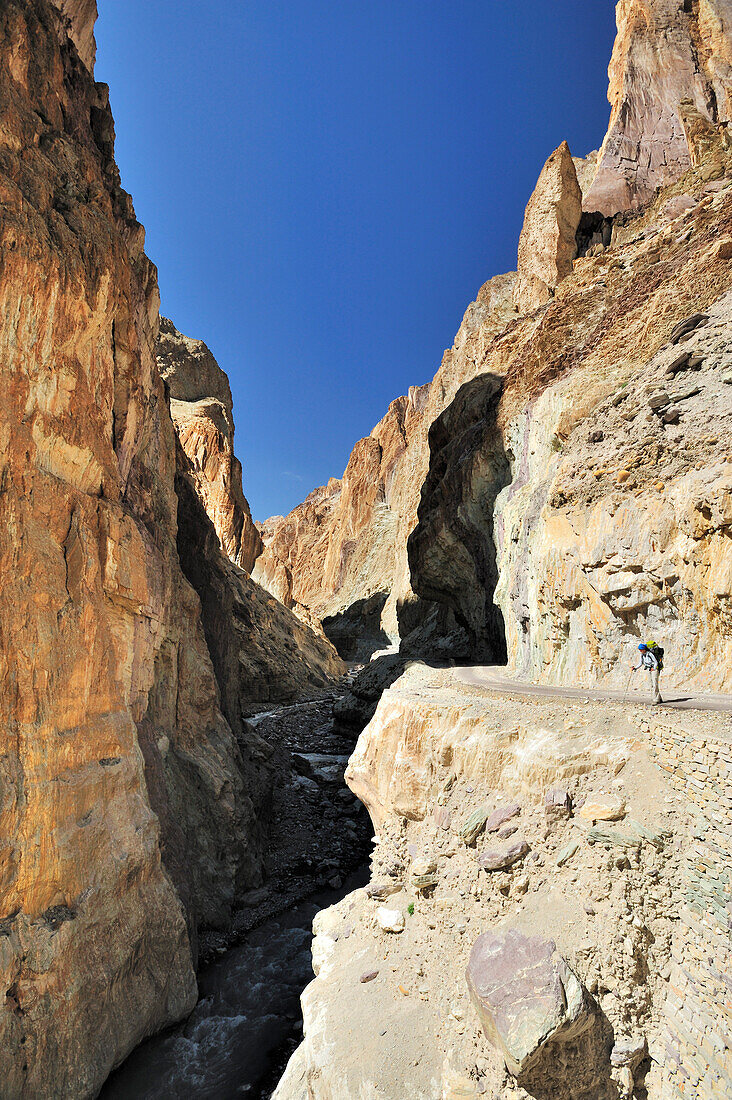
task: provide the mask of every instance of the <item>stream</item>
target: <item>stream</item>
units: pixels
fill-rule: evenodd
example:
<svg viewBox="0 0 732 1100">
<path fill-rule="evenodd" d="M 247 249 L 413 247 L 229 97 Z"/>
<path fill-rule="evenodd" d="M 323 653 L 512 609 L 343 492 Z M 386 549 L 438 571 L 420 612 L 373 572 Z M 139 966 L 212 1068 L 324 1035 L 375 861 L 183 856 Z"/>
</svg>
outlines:
<svg viewBox="0 0 732 1100">
<path fill-rule="evenodd" d="M 299 996 L 313 976 L 310 951 L 312 920 L 319 909 L 335 903 L 349 891 L 368 882 L 368 869 L 350 875 L 341 890 L 323 891 L 250 932 L 241 943 L 199 972 L 199 1001 L 187 1022 L 140 1045 L 110 1078 L 99 1096 L 105 1100 L 215 1100 L 246 1096 L 247 1100 L 268 1100 L 292 1050 L 303 1035 Z"/>
<path fill-rule="evenodd" d="M 108 1079 L 99 1095 L 101 1100 L 215 1100 L 244 1097 L 248 1100 L 269 1100 L 290 1055 L 303 1036 L 299 994 L 313 978 L 311 955 L 312 921 L 318 910 L 339 901 L 347 893 L 367 882 L 371 831 L 367 813 L 345 786 L 343 769 L 354 742 L 353 734 L 338 732 L 332 721 L 334 695 L 265 712 L 249 721 L 271 747 L 275 778 L 266 862 L 266 887 L 251 891 L 231 923 L 237 941 L 231 946 L 218 946 L 198 972 L 199 999 L 191 1015 L 180 1024 L 143 1042 Z"/>
</svg>

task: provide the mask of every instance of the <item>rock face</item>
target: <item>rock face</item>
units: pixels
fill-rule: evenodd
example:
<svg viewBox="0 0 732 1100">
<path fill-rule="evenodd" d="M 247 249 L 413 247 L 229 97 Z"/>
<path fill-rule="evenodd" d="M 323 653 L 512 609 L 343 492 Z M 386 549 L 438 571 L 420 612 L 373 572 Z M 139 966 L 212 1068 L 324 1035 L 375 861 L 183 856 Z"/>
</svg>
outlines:
<svg viewBox="0 0 732 1100">
<path fill-rule="evenodd" d="M 62 12 L 66 19 L 70 38 L 76 47 L 79 57 L 93 76 L 96 56 L 96 44 L 94 36 L 94 29 L 98 13 L 96 0 L 58 0 L 55 6 Z"/>
<path fill-rule="evenodd" d="M 205 344 L 182 335 L 168 319 L 161 318 L 156 354 L 159 369 L 169 389 L 171 414 L 178 438 L 189 463 L 189 471 L 206 512 L 213 523 L 223 551 L 232 562 L 249 573 L 263 547 L 243 492 L 241 466 L 234 453 L 233 403 L 228 379 Z"/>
<path fill-rule="evenodd" d="M 144 232 L 120 183 L 113 153 L 114 129 L 105 86 L 92 82 L 94 4 L 66 2 L 62 11 L 45 0 L 8 0 L 0 10 L 0 377 L 0 564 L 4 576 L 0 607 L 0 1091 L 8 1097 L 93 1096 L 110 1070 L 139 1040 L 188 1013 L 197 996 L 194 972 L 198 928 L 225 924 L 237 892 L 261 879 L 262 849 L 253 807 L 266 793 L 266 781 L 222 713 L 217 678 L 202 626 L 200 600 L 180 566 L 181 505 L 175 491 L 176 438 L 155 356 L 159 299 L 155 270 L 144 254 Z M 260 627 L 260 647 L 276 645 Z M 232 721 L 242 722 L 223 691 Z"/>
<path fill-rule="evenodd" d="M 690 1077 L 705 1100 L 729 1082 L 724 1051 L 710 1040 L 719 1028 L 727 953 L 723 844 L 711 855 L 729 815 L 716 789 L 688 783 L 688 775 L 725 774 L 712 760 L 730 756 L 728 715 L 651 712 L 645 707 L 515 693 L 509 697 L 469 686 L 459 669 L 433 669 L 415 662 L 384 694 L 350 761 L 346 780 L 369 807 L 375 828 L 371 883 L 317 917 L 312 959 L 318 976 L 303 993 L 304 1037 L 275 1094 L 276 1100 L 358 1100 L 365 1096 L 519 1097 L 525 1100 L 611 1100 L 635 1095 L 670 1096 Z M 467 821 L 516 823 L 530 850 L 520 862 L 484 873 L 480 856 L 496 834 L 474 846 L 463 842 Z M 598 830 L 569 810 L 610 791 L 628 806 L 624 821 Z M 383 905 L 404 919 L 398 936 L 378 929 L 378 908 Z M 694 1033 L 684 1039 L 688 1016 L 679 1017 L 683 996 L 693 998 Z M 563 807 L 547 828 L 546 804 Z M 681 923 L 680 915 L 693 900 L 695 915 Z M 427 868 L 432 879 L 428 894 L 420 886 Z M 657 751 L 669 778 L 654 765 Z M 699 1034 L 709 1036 L 700 1055 Z"/>
<path fill-rule="evenodd" d="M 524 222 L 519 241 L 517 276 L 513 296 L 514 303 L 519 312 L 529 312 L 548 302 L 559 282 L 571 273 L 573 261 L 577 253 L 576 236 L 582 213 L 582 194 L 573 159 L 565 141 L 551 154 L 542 171 L 526 209 Z"/>
<path fill-rule="evenodd" d="M 254 565 L 253 578 L 306 621 L 324 620 L 329 635 L 338 644 L 345 634 L 357 644 L 346 656 L 364 656 L 399 640 L 398 607 L 414 599 L 409 580 L 407 539 L 416 522 L 421 488 L 429 463 L 428 431 L 431 424 L 452 400 L 461 384 L 481 371 L 492 337 L 506 326 L 513 314 L 511 298 L 513 274 L 489 279 L 468 308 L 452 348 L 445 352 L 440 368 L 429 385 L 410 389 L 408 396 L 397 399 L 370 435 L 355 446 L 343 478 L 316 490 L 285 518 L 275 517 L 260 528 L 266 549 Z"/>
<path fill-rule="evenodd" d="M 464 420 L 449 432 L 461 460 L 449 464 L 450 491 L 444 490 L 444 447 L 436 427 L 431 469 L 423 485 L 419 525 L 410 539 L 411 584 L 416 593 L 442 568 L 451 592 L 429 591 L 453 621 L 472 624 L 472 644 L 481 659 L 480 609 L 495 601 L 502 619 L 509 665 L 522 676 L 564 683 L 622 682 L 626 655 L 640 637 L 658 634 L 669 655 L 664 675 L 678 683 L 694 682 L 707 690 L 729 687 L 728 581 L 730 473 L 723 425 L 732 410 L 732 392 L 725 381 L 731 339 L 729 278 L 724 241 L 732 231 L 732 191 L 727 180 L 711 192 L 693 171 L 689 181 L 696 196 L 682 214 L 668 221 L 664 194 L 600 255 L 579 259 L 538 325 L 514 328 L 495 341 L 490 371 L 469 385 L 494 390 L 494 375 L 504 380 L 497 410 L 471 425 L 457 447 Z M 492 524 L 496 548 L 494 589 L 487 583 L 484 564 L 491 554 L 486 535 Z M 449 550 L 450 569 L 437 564 L 445 552 L 435 534 L 443 528 L 461 544 Z M 495 456 L 499 439 L 511 470 L 496 475 Z M 446 635 L 445 652 L 464 653 L 459 634 Z M 464 399 L 462 390 L 454 403 L 456 413 Z"/>
<path fill-rule="evenodd" d="M 609 69 L 610 82 L 608 96 L 612 109 L 607 135 L 601 149 L 597 173 L 584 203 L 584 209 L 608 215 L 637 207 L 653 196 L 655 189 L 673 183 L 690 168 L 691 160 L 684 120 L 685 112 L 691 110 L 716 127 L 729 123 L 732 116 L 732 51 L 731 47 L 732 11 L 728 0 L 701 0 L 697 3 L 674 0 L 619 0 L 616 7 L 618 32 Z"/>
</svg>

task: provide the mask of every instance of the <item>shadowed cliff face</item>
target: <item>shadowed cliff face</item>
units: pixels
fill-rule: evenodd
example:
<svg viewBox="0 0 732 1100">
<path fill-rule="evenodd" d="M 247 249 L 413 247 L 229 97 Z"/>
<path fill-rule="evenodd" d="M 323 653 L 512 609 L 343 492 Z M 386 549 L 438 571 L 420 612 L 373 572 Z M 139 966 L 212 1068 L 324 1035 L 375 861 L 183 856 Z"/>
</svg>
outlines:
<svg viewBox="0 0 732 1100">
<path fill-rule="evenodd" d="M 268 704 L 292 701 L 301 695 L 323 689 L 340 677 L 346 669 L 332 645 L 301 622 L 287 609 L 262 589 L 222 553 L 216 530 L 196 491 L 198 479 L 190 461 L 179 445 L 176 484 L 178 499 L 178 548 L 183 571 L 200 598 L 203 628 L 221 693 L 221 707 L 238 738 L 245 757 L 249 758 L 246 729 L 242 719 Z M 248 789 L 263 794 L 261 781 L 246 784 Z"/>
<path fill-rule="evenodd" d="M 465 384 L 446 411 L 433 424 L 429 433 L 430 465 L 422 490 L 417 526 L 407 542 L 412 587 L 419 600 L 401 613 L 405 628 L 410 630 L 404 642 L 404 651 L 428 655 L 502 663 L 507 659 L 502 615 L 492 599 L 498 578 L 493 527 L 495 499 L 510 479 L 509 466 L 496 420 L 503 379 L 488 373 Z M 423 601 L 430 601 L 438 607 L 431 607 Z"/>
</svg>

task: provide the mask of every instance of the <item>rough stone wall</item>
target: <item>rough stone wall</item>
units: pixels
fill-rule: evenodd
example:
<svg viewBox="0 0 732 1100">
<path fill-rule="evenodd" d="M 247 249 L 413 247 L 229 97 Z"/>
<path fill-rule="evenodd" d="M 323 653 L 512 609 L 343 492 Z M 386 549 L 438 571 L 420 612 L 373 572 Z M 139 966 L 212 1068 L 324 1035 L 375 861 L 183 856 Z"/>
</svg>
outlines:
<svg viewBox="0 0 732 1100">
<path fill-rule="evenodd" d="M 196 929 L 225 922 L 238 887 L 259 880 L 261 853 L 249 828 L 253 805 L 244 787 L 245 763 L 219 705 L 217 682 L 202 631 L 199 598 L 181 572 L 176 543 L 175 436 L 155 358 L 159 299 L 155 270 L 144 254 L 144 235 L 114 163 L 114 130 L 106 86 L 92 82 L 89 27 L 94 5 L 67 4 L 72 28 L 48 0 L 8 0 L 0 6 L 0 510 L 0 1095 L 9 1098 L 94 1095 L 111 1068 L 148 1034 L 182 1017 L 195 1002 Z"/>
<path fill-rule="evenodd" d="M 715 125 L 729 123 L 732 70 L 730 66 L 730 35 L 732 28 L 732 10 L 728 0 L 619 0 L 616 11 L 618 32 L 609 69 L 609 98 L 612 108 L 607 134 L 600 150 L 597 173 L 584 202 L 584 209 L 610 215 L 639 206 L 652 197 L 656 188 L 675 182 L 692 163 L 682 116 L 682 103 L 688 101 L 700 115 Z"/>
<path fill-rule="evenodd" d="M 651 728 L 651 751 L 673 787 L 694 808 L 693 839 L 682 864 L 684 902 L 678 914 L 678 930 L 672 942 L 669 988 L 665 1006 L 666 1032 L 659 1050 L 652 1053 L 665 1066 L 660 1100 L 712 1100 L 726 1094 L 732 1080 L 732 1005 L 730 1000 L 732 965 L 732 875 L 728 858 L 732 841 L 732 742 L 694 733 L 658 723 Z"/>
<path fill-rule="evenodd" d="M 159 369 L 169 389 L 172 419 L 183 450 L 189 460 L 189 471 L 204 507 L 214 525 L 223 551 L 235 564 L 249 573 L 262 547 L 260 536 L 252 520 L 249 505 L 243 493 L 241 465 L 234 453 L 233 401 L 228 379 L 205 344 L 182 335 L 168 319 L 162 317 L 156 352 Z"/>
</svg>

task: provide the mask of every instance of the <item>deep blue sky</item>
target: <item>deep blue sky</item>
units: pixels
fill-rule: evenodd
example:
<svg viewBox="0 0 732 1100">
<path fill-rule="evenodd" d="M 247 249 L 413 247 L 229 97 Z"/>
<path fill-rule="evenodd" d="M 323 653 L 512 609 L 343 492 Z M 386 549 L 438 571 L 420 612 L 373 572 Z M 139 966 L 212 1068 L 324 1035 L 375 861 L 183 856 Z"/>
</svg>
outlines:
<svg viewBox="0 0 732 1100">
<path fill-rule="evenodd" d="M 575 156 L 598 147 L 608 122 L 607 69 L 615 30 L 613 0 L 503 0 L 148 0 L 99 0 L 97 79 L 110 83 L 122 179 L 147 230 L 147 251 L 159 268 L 163 310 L 185 334 L 205 339 L 232 380 L 238 454 L 244 464 L 244 487 L 256 519 L 289 510 L 317 485 L 342 473 L 353 443 L 371 430 L 394 397 L 431 378 L 479 286 L 490 276 L 513 268 L 524 208 L 546 156 L 566 137 Z"/>
</svg>

